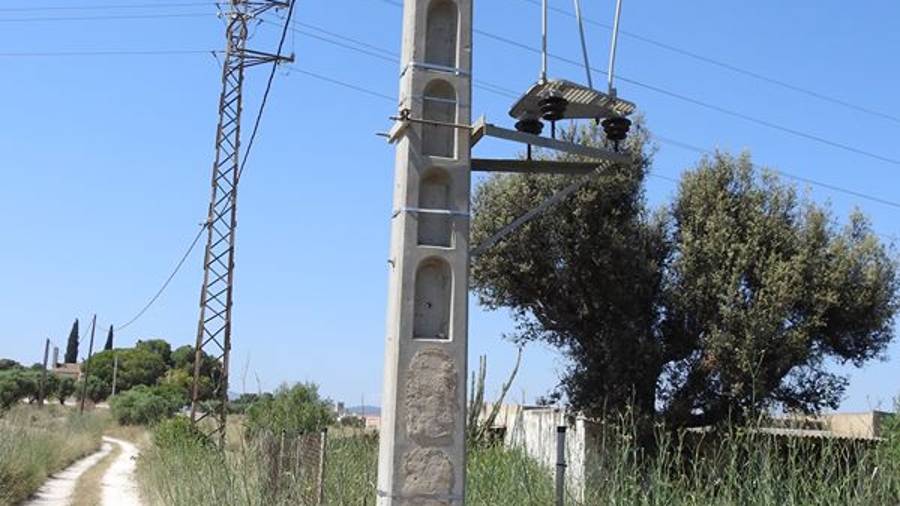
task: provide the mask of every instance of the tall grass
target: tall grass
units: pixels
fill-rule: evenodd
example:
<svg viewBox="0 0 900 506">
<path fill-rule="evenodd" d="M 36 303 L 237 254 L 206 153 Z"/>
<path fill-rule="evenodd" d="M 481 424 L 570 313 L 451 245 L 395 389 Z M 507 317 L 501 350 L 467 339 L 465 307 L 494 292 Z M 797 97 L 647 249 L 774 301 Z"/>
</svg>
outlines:
<svg viewBox="0 0 900 506">
<path fill-rule="evenodd" d="M 49 475 L 64 468 L 76 460 L 97 450 L 100 446 L 103 431 L 109 420 L 107 414 L 93 412 L 80 416 L 72 410 L 61 406 L 48 405 L 39 411 L 35 406 L 15 406 L 0 416 L 0 506 L 5 506 L 19 503 L 39 488 Z"/>
<path fill-rule="evenodd" d="M 597 451 L 590 457 L 587 483 L 582 490 L 569 490 L 567 504 L 578 506 L 611 505 L 900 505 L 900 468 L 898 440 L 891 439 L 879 446 L 838 440 L 787 438 L 745 429 L 736 429 L 715 433 L 684 432 L 679 435 L 659 431 L 653 450 L 638 448 L 633 427 L 611 424 L 593 443 Z M 263 505 L 270 506 L 315 504 L 315 500 L 291 492 L 290 476 L 280 485 L 281 493 L 273 495 L 263 469 L 267 469 L 259 447 L 243 441 L 223 453 L 212 448 L 194 445 L 163 450 L 156 447 L 143 455 L 140 465 L 143 487 L 155 504 L 171 506 L 190 505 Z M 545 506 L 554 503 L 552 470 L 543 467 L 520 450 L 494 446 L 470 448 L 467 469 L 467 504 L 479 506 Z M 377 437 L 372 434 L 341 432 L 329 436 L 326 464 L 325 496 L 327 505 L 375 505 L 376 492 Z"/>
</svg>

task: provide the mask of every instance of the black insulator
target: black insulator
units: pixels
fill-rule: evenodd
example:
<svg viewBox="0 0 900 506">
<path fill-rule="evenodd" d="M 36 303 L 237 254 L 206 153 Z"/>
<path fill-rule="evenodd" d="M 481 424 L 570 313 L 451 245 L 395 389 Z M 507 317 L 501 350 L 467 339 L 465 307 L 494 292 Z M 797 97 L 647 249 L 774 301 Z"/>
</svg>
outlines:
<svg viewBox="0 0 900 506">
<path fill-rule="evenodd" d="M 540 135 L 543 129 L 543 124 L 540 120 L 536 119 L 522 119 L 515 124 L 515 127 L 518 131 L 534 135 Z"/>
<path fill-rule="evenodd" d="M 617 146 L 619 141 L 625 140 L 630 129 L 631 121 L 624 117 L 611 117 L 602 121 L 602 126 L 608 139 L 615 142 Z"/>
<path fill-rule="evenodd" d="M 563 97 L 555 95 L 550 95 L 540 100 L 538 104 L 543 119 L 549 121 L 556 121 L 563 118 L 569 102 Z"/>
</svg>

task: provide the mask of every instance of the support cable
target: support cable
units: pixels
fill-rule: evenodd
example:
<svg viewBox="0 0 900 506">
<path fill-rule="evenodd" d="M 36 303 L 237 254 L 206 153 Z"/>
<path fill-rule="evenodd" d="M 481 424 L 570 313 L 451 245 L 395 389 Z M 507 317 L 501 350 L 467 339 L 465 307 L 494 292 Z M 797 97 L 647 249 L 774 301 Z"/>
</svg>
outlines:
<svg viewBox="0 0 900 506">
<path fill-rule="evenodd" d="M 207 229 L 208 223 L 203 223 L 198 231 L 196 235 L 172 271 L 161 286 L 149 301 L 130 319 L 123 324 L 118 326 L 114 326 L 114 331 L 121 331 L 134 323 L 146 313 L 160 297 L 177 274 L 189 256 L 196 246 L 202 236 L 203 232 Z"/>
</svg>

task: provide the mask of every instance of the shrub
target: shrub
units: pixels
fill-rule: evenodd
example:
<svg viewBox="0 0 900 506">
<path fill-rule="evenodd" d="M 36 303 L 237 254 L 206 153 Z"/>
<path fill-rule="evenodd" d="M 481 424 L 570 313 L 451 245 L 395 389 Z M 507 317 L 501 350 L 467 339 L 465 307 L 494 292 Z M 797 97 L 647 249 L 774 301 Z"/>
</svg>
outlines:
<svg viewBox="0 0 900 506">
<path fill-rule="evenodd" d="M 252 404 L 247 411 L 247 426 L 251 433 L 264 432 L 279 433 L 283 432 L 292 435 L 319 431 L 334 422 L 334 416 L 330 401 L 320 398 L 317 385 L 310 383 L 299 383 L 289 387 L 285 385 L 278 388 L 273 396 L 264 396 Z"/>
<path fill-rule="evenodd" d="M 111 410 L 115 419 L 122 425 L 147 425 L 156 423 L 172 416 L 184 405 L 186 401 L 180 391 L 170 389 L 163 387 L 149 387 L 140 385 L 113 398 L 110 403 Z"/>
<path fill-rule="evenodd" d="M 165 450 L 174 450 L 199 446 L 212 446 L 208 437 L 201 431 L 192 424 L 189 418 L 182 416 L 177 416 L 160 421 L 153 430 L 152 438 L 154 445 L 159 448 Z"/>
</svg>

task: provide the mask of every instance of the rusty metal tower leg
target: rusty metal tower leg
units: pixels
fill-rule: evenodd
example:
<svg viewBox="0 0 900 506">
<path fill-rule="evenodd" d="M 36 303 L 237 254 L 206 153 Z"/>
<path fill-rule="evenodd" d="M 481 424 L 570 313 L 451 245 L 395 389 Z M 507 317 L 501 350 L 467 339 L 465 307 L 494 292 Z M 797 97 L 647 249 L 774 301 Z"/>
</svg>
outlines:
<svg viewBox="0 0 900 506">
<path fill-rule="evenodd" d="M 209 417 L 214 420 L 209 436 L 216 436 L 220 445 L 224 444 L 227 409 L 233 297 L 234 255 L 238 185 L 240 164 L 240 143 L 244 72 L 247 67 L 270 62 L 293 61 L 288 58 L 247 49 L 248 26 L 252 19 L 271 8 L 290 7 L 289 3 L 269 0 L 261 1 L 231 0 L 226 17 L 226 47 L 222 70 L 222 91 L 220 96 L 215 159 L 213 166 L 211 184 L 211 197 L 206 225 L 208 234 L 204 260 L 204 274 L 200 300 L 200 311 L 196 340 L 191 406 L 191 421 L 196 424 Z M 201 388 L 204 354 L 214 357 L 220 365 L 219 375 L 214 380 L 214 409 L 200 409 L 198 404 L 204 396 Z"/>
</svg>

